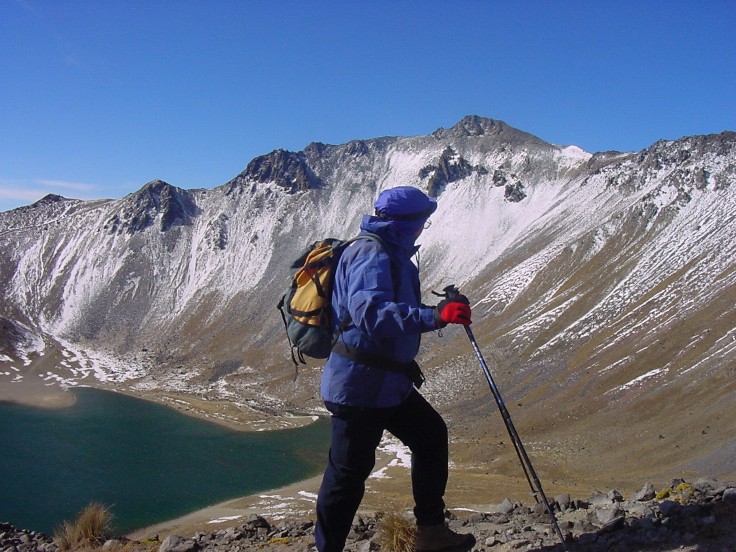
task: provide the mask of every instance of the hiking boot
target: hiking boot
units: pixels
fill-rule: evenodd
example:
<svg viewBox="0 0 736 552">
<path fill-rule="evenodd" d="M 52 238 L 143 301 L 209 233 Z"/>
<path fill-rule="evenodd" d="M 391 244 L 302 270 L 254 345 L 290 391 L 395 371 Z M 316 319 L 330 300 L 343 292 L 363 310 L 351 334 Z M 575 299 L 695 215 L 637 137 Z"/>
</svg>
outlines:
<svg viewBox="0 0 736 552">
<path fill-rule="evenodd" d="M 415 548 L 415 552 L 468 552 L 474 547 L 476 540 L 472 534 L 459 534 L 452 531 L 444 524 L 439 525 L 425 526 L 417 526 Z"/>
</svg>

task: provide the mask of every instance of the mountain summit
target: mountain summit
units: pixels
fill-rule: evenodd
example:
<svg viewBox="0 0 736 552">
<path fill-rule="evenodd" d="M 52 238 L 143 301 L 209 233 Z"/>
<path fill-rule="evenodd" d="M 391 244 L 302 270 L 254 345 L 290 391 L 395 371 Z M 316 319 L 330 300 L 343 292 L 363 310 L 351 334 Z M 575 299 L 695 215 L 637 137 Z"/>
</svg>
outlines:
<svg viewBox="0 0 736 552">
<path fill-rule="evenodd" d="M 278 150 L 255 159 L 227 184 L 210 190 L 183 190 L 156 180 L 122 199 L 90 202 L 53 197 L 0 215 L 0 294 L 0 400 L 34 379 L 71 386 L 82 383 L 123 388 L 135 393 L 173 392 L 241 402 L 267 412 L 319 412 L 317 365 L 300 370 L 297 382 L 275 304 L 287 278 L 289 263 L 307 243 L 324 236 L 350 237 L 380 191 L 396 185 L 415 185 L 439 199 L 432 226 L 421 236 L 420 268 L 426 292 L 456 283 L 473 301 L 475 334 L 492 360 L 501 386 L 545 470 L 564 483 L 605 476 L 626 482 L 680 471 L 732 478 L 736 473 L 736 264 L 736 135 L 732 132 L 657 142 L 641 152 L 588 153 L 575 146 L 556 146 L 499 121 L 470 115 L 449 129 L 439 129 L 429 135 L 356 140 L 340 145 L 313 143 L 300 152 Z M 453 458 L 467 471 L 507 452 L 501 428 L 471 350 L 461 335 L 449 331 L 426 339 L 421 358 L 429 379 L 425 390 L 445 409 L 463 444 Z"/>
</svg>

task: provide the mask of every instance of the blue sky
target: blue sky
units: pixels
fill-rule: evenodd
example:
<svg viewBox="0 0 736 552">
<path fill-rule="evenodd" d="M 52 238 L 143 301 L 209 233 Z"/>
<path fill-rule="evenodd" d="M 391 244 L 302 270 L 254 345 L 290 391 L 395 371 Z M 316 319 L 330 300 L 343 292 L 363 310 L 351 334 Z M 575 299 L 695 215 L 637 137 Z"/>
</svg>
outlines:
<svg viewBox="0 0 736 552">
<path fill-rule="evenodd" d="M 255 157 L 278 148 L 298 151 L 314 140 L 338 145 L 353 139 L 428 134 L 472 114 L 499 119 L 555 144 L 575 144 L 591 152 L 607 150 L 637 151 L 664 139 L 736 129 L 736 0 L 722 1 L 415 1 L 314 1 L 0 0 L 0 211 L 33 202 L 48 193 L 83 199 L 123 197 L 156 177 L 183 188 L 211 188 L 229 181 Z"/>
</svg>

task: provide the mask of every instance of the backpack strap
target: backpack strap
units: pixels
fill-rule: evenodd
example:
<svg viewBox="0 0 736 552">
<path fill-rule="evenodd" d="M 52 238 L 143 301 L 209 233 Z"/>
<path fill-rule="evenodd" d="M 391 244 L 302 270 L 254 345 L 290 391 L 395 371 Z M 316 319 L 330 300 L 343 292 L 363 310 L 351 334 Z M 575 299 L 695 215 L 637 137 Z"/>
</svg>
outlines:
<svg viewBox="0 0 736 552">
<path fill-rule="evenodd" d="M 360 239 L 369 239 L 379 244 L 389 257 L 390 261 L 390 269 L 395 298 L 396 298 L 399 280 L 397 266 L 394 257 L 383 239 L 378 235 L 374 233 L 366 232 L 348 240 L 347 239 L 346 246 Z"/>
<path fill-rule="evenodd" d="M 394 299 L 397 295 L 398 277 L 394 259 L 384 240 L 378 235 L 374 233 L 367 232 L 358 235 L 350 239 L 345 242 L 345 248 L 352 243 L 361 239 L 369 239 L 379 244 L 382 249 L 386 252 L 390 260 L 390 267 L 393 289 L 394 287 Z M 340 337 L 352 320 L 349 313 L 348 313 L 345 319 L 341 320 L 340 322 L 332 344 L 333 351 Z"/>
<path fill-rule="evenodd" d="M 293 362 L 295 366 L 295 371 L 294 380 L 295 382 L 298 375 L 298 365 L 297 358 L 300 364 L 306 364 L 303 354 L 298 349 L 292 342 L 288 332 L 288 325 L 285 313 L 283 308 L 285 304 L 286 296 L 285 294 L 277 304 L 277 308 L 280 312 L 285 329 L 285 333 L 290 346 L 291 356 Z M 296 349 L 296 355 L 294 354 Z"/>
</svg>

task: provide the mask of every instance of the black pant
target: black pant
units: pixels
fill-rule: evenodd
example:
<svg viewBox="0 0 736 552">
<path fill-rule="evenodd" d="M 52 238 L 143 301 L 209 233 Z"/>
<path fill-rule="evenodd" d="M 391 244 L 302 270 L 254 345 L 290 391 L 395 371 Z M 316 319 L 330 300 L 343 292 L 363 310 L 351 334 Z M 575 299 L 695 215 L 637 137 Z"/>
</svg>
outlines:
<svg viewBox="0 0 736 552">
<path fill-rule="evenodd" d="M 412 453 L 411 481 L 415 505 L 414 512 L 418 525 L 436 525 L 444 522 L 444 495 L 448 474 L 448 436 L 445 421 L 418 392 L 414 391 L 401 405 L 388 408 L 357 408 L 326 402 L 326 406 L 332 414 L 332 441 L 329 454 L 329 460 L 318 495 L 317 509 L 316 541 L 319 552 L 341 552 L 365 490 L 365 481 L 375 465 L 375 452 L 384 430 L 388 430 L 405 444 Z"/>
</svg>

